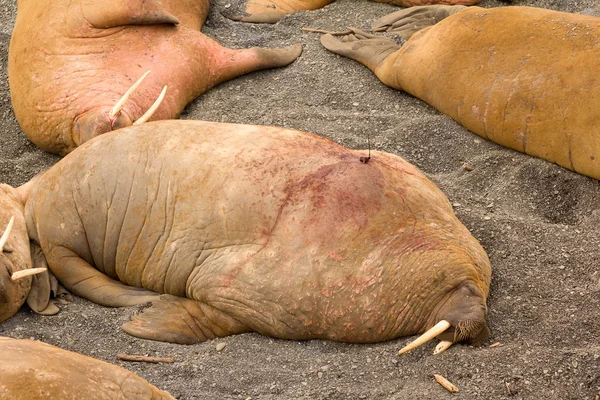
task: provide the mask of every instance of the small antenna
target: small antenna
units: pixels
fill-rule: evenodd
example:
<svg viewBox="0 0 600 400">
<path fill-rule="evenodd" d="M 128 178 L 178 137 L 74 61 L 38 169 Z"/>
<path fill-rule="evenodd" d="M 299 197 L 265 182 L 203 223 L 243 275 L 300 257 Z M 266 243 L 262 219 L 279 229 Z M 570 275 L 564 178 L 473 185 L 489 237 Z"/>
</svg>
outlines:
<svg viewBox="0 0 600 400">
<path fill-rule="evenodd" d="M 367 164 L 371 158 L 370 151 L 370 134 L 371 133 L 367 132 L 368 150 L 368 157 L 361 156 L 360 159 L 359 157 L 360 162 Z"/>
</svg>

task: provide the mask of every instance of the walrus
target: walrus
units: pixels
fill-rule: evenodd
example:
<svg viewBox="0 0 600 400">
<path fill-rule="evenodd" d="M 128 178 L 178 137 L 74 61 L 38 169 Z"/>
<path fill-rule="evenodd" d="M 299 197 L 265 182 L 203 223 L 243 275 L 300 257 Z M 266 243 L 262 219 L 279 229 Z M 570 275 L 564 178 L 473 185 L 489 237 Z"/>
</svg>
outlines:
<svg viewBox="0 0 600 400">
<path fill-rule="evenodd" d="M 22 129 L 32 142 L 44 150 L 62 155 L 66 154 L 82 143 L 100 134 L 149 119 L 175 119 L 190 101 L 219 83 L 256 70 L 284 66 L 294 61 L 302 51 L 300 44 L 278 49 L 255 48 L 236 50 L 223 47 L 200 31 L 208 12 L 209 0 L 54 0 L 49 3 L 35 0 L 19 0 L 16 21 L 9 48 L 8 70 L 11 98 L 17 119 Z"/>
<path fill-rule="evenodd" d="M 402 90 L 425 101 L 478 135 L 512 149 L 553 162 L 561 166 L 596 179 L 600 179 L 600 95 L 600 80 L 596 71 L 600 69 L 600 18 L 528 7 L 513 7 L 486 9 L 475 7 L 430 6 L 393 13 L 375 22 L 372 29 L 393 31 L 409 38 L 401 48 L 393 38 L 376 36 L 358 30 L 340 40 L 331 35 L 321 36 L 321 43 L 330 51 L 359 61 L 373 71 L 384 84 Z M 413 33 L 413 25 L 422 20 L 434 21 L 437 17 L 441 22 Z"/>
<path fill-rule="evenodd" d="M 246 0 L 239 4 L 224 10 L 222 14 L 228 18 L 237 21 L 257 23 L 276 23 L 285 15 L 298 11 L 319 9 L 333 2 L 335 0 Z M 381 3 L 386 3 L 405 7 L 420 6 L 432 4 L 461 5 L 469 6 L 470 5 L 478 4 L 481 0 L 372 0 Z M 503 0 L 502 1 L 511 2 L 514 0 Z"/>
<path fill-rule="evenodd" d="M 135 374 L 120 367 L 38 341 L 0 337 L 0 397 L 7 400 L 70 399 L 80 398 L 100 400 L 111 400 L 122 399 L 175 400 L 170 394 L 157 388 Z"/>
<path fill-rule="evenodd" d="M 251 331 L 282 339 L 324 339 L 359 343 L 384 341 L 424 332 L 428 339 L 439 334 L 443 349 L 457 341 L 480 342 L 489 337 L 486 319 L 491 267 L 484 249 L 455 216 L 445 195 L 415 167 L 395 155 L 373 151 L 369 160 L 366 152 L 350 150 L 317 135 L 282 128 L 195 121 L 156 121 L 105 134 L 83 145 L 40 176 L 20 189 L 29 239 L 41 248 L 51 271 L 67 290 L 100 305 L 118 307 L 153 302 L 122 329 L 140 338 L 186 344 Z"/>
</svg>

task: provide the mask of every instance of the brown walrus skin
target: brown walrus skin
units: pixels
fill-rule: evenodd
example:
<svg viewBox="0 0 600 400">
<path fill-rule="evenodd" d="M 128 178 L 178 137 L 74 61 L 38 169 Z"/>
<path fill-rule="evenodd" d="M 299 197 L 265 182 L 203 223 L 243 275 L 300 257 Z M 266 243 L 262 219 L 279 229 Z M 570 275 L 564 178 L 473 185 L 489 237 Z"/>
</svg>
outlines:
<svg viewBox="0 0 600 400">
<path fill-rule="evenodd" d="M 0 398 L 6 400 L 79 399 L 110 400 L 175 400 L 170 394 L 160 390 L 132 372 L 117 366 L 37 341 L 27 340 L 18 340 L 0 336 Z"/>
<path fill-rule="evenodd" d="M 275 23 L 281 19 L 285 15 L 298 11 L 319 9 L 333 2 L 335 0 L 247 0 L 242 3 L 241 9 L 235 6 L 223 11 L 222 14 L 231 19 L 237 21 L 259 23 Z M 482 0 L 372 0 L 376 2 L 397 5 L 404 7 L 421 6 L 434 4 L 453 5 L 461 5 L 468 6 L 477 4 Z M 507 2 L 511 2 L 514 0 L 501 0 Z"/>
<path fill-rule="evenodd" d="M 359 31 L 340 40 L 330 35 L 323 36 L 320 41 L 329 50 L 356 60 L 369 67 L 384 84 L 403 90 L 425 101 L 451 117 L 476 134 L 509 148 L 551 161 L 581 174 L 600 179 L 600 67 L 600 18 L 527 7 L 487 8 L 471 7 L 449 16 L 433 26 L 418 31 L 400 48 L 393 39 L 378 37 Z M 373 25 L 373 29 L 394 28 L 401 34 L 412 33 L 405 21 L 418 19 L 418 14 L 427 19 L 444 8 L 434 6 L 394 13 L 382 18 Z"/>
<path fill-rule="evenodd" d="M 43 174 L 34 184 L 24 209 L 31 241 L 40 244 L 52 272 L 69 291 L 104 306 L 129 306 L 153 300 L 153 305 L 124 326 L 125 331 L 138 337 L 186 344 L 248 331 L 285 339 L 328 339 L 349 342 L 378 342 L 422 332 L 444 319 L 452 325 L 444 340 L 478 342 L 490 336 L 485 317 L 492 268 L 483 249 L 456 217 L 444 194 L 416 168 L 395 155 L 374 151 L 368 164 L 359 161 L 366 151 L 352 151 L 316 135 L 281 128 L 194 121 L 157 121 L 105 134 L 83 145 Z"/>
<path fill-rule="evenodd" d="M 144 114 L 157 98 L 164 86 L 168 86 L 165 99 L 153 116 L 154 120 L 176 118 L 190 101 L 217 84 L 252 71 L 287 65 L 301 54 L 301 46 L 297 45 L 282 49 L 269 49 L 257 48 L 234 50 L 223 47 L 200 31 L 208 12 L 209 0 L 54 0 L 50 2 L 34 0 L 19 0 L 17 17 L 10 45 L 8 68 L 11 97 L 16 116 L 25 134 L 38 146 L 47 151 L 64 155 L 91 138 L 114 129 L 130 125 Z M 149 70 L 152 71 L 117 116 L 109 118 L 109 111 L 133 83 Z"/>
</svg>

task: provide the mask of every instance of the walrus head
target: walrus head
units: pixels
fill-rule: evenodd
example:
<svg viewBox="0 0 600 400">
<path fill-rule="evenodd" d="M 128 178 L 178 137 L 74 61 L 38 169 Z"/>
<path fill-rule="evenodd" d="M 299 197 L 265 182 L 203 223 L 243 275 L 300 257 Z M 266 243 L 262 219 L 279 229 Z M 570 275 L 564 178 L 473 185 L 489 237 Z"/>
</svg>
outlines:
<svg viewBox="0 0 600 400">
<path fill-rule="evenodd" d="M 123 108 L 131 95 L 148 75 L 152 71 L 147 71 L 129 88 L 123 96 L 112 108 L 106 107 L 99 107 L 89 110 L 75 118 L 72 131 L 72 138 L 76 146 L 78 146 L 99 135 L 121 128 L 133 125 L 138 125 L 149 120 L 161 103 L 166 94 L 167 86 L 165 86 L 153 105 L 138 119 L 134 121 L 133 119 Z"/>
<path fill-rule="evenodd" d="M 20 308 L 32 291 L 32 275 L 45 272 L 47 268 L 32 268 L 32 262 L 30 244 L 24 214 L 24 201 L 23 196 L 27 197 L 31 187 L 35 179 L 16 189 L 8 185 L 0 184 L 0 235 L 0 323 L 12 317 Z"/>
</svg>

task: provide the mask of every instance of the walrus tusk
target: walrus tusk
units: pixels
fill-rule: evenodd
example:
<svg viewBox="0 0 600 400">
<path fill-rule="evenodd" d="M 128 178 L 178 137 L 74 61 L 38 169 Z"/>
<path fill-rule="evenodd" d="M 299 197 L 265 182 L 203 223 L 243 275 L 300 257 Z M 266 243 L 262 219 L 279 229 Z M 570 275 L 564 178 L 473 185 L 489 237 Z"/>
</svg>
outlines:
<svg viewBox="0 0 600 400">
<path fill-rule="evenodd" d="M 412 342 L 410 343 L 400 350 L 398 354 L 400 355 L 409 351 L 427 342 L 448 329 L 452 325 L 445 320 L 442 320 L 433 327 Z"/>
<path fill-rule="evenodd" d="M 15 281 L 31 275 L 33 275 L 45 272 L 48 268 L 29 268 L 31 269 L 27 269 L 19 271 L 18 271 L 12 274 L 11 279 L 13 281 Z"/>
<path fill-rule="evenodd" d="M 133 123 L 133 125 L 139 125 L 149 120 L 160 105 L 166 94 L 167 88 L 166 84 L 158 97 L 151 107 L 147 110 L 145 114 Z"/>
<path fill-rule="evenodd" d="M 10 233 L 11 232 L 14 221 L 14 216 L 11 216 L 11 217 L 7 226 L 1 238 L 0 239 L 0 252 L 2 252 L 7 241 Z"/>
<path fill-rule="evenodd" d="M 436 347 L 433 353 L 435 355 L 439 354 L 445 351 L 449 348 L 454 344 L 454 342 L 448 341 L 440 341 Z"/>
<path fill-rule="evenodd" d="M 151 71 L 152 70 L 148 70 L 145 74 L 140 77 L 126 92 L 123 96 L 112 108 L 109 113 L 109 118 L 114 119 L 120 112 L 132 93 L 134 92 Z"/>
</svg>

